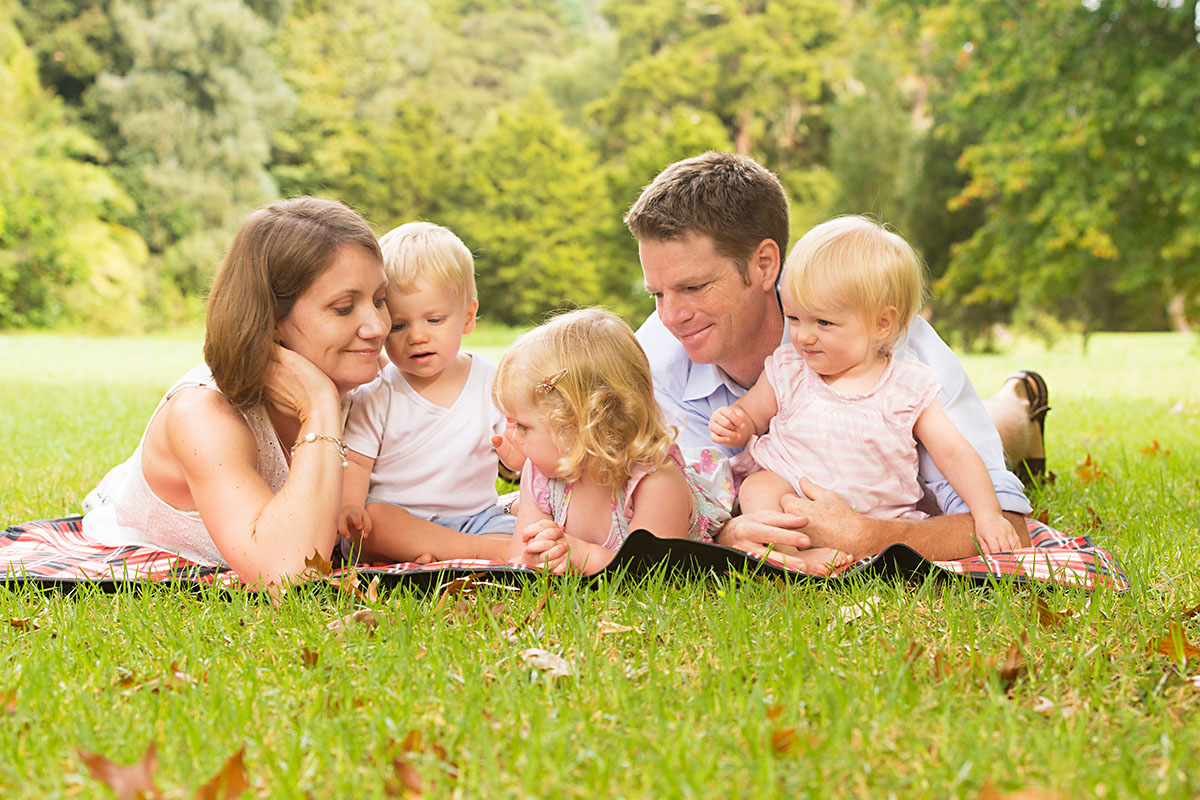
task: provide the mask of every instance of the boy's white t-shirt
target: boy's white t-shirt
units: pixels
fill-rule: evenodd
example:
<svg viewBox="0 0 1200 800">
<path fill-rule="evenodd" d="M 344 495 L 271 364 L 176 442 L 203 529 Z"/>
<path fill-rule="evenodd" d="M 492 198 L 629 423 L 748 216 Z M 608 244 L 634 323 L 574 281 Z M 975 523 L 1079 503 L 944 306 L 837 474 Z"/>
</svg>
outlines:
<svg viewBox="0 0 1200 800">
<path fill-rule="evenodd" d="M 491 435 L 504 433 L 505 419 L 491 401 L 491 389 L 496 370 L 494 362 L 473 353 L 466 383 L 453 405 L 447 409 L 425 400 L 407 381 L 393 363 L 386 366 L 375 380 L 358 388 L 351 395 L 352 402 L 343 437 L 346 447 L 375 460 L 367 501 L 393 503 L 422 518 L 472 515 L 498 503 L 496 485 L 498 457 L 491 444 Z"/>
</svg>

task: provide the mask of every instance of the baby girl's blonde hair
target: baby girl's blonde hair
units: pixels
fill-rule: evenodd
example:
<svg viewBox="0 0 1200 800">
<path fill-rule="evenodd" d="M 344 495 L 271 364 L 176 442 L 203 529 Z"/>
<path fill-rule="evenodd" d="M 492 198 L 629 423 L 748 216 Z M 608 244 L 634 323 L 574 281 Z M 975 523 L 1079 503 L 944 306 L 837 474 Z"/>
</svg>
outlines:
<svg viewBox="0 0 1200 800">
<path fill-rule="evenodd" d="M 794 246 L 785 263 L 782 284 L 800 306 L 808 310 L 819 308 L 854 309 L 870 322 L 890 306 L 896 309 L 896 323 L 889 337 L 880 344 L 880 351 L 888 354 L 904 336 L 923 303 L 924 293 L 924 266 L 906 239 L 863 216 L 840 216 L 816 226 L 807 232 Z"/>
<path fill-rule="evenodd" d="M 500 360 L 493 388 L 493 399 L 501 410 L 526 404 L 544 415 L 549 428 L 563 454 L 558 466 L 567 482 L 577 481 L 585 465 L 592 479 L 615 490 L 624 485 L 638 468 L 653 469 L 661 465 L 675 438 L 674 429 L 664 425 L 655 397 L 648 361 L 629 326 L 613 313 L 602 309 L 589 308 L 562 314 L 518 338 Z"/>
<path fill-rule="evenodd" d="M 466 304 L 477 299 L 473 255 L 461 239 L 447 228 L 426 221 L 416 221 L 403 224 L 386 233 L 379 241 L 384 263 L 384 269 L 390 285 L 403 294 L 416 292 L 422 284 L 431 287 L 448 287 Z"/>
</svg>

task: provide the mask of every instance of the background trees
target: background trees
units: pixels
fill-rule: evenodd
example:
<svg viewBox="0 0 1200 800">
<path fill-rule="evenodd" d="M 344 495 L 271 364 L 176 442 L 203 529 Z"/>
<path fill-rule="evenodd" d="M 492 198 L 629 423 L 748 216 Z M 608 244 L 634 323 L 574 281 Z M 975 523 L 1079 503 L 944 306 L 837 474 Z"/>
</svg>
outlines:
<svg viewBox="0 0 1200 800">
<path fill-rule="evenodd" d="M 993 324 L 1054 319 L 1082 329 L 1164 327 L 1170 307 L 1194 310 L 1200 291 L 1200 153 L 1193 130 L 1200 111 L 1200 48 L 1196 3 L 1179 0 L 1044 0 L 1023 4 L 986 0 L 712 0 L 453 0 L 0 0 L 0 86 L 6 113 L 0 123 L 0 326 L 56 324 L 65 318 L 134 328 L 196 309 L 233 223 L 271 196 L 315 193 L 347 200 L 382 230 L 416 217 L 450 224 L 476 252 L 484 310 L 493 319 L 525 324 L 560 303 L 604 302 L 635 318 L 646 310 L 634 246 L 619 220 L 647 180 L 673 160 L 716 147 L 753 155 L 780 175 L 793 201 L 793 234 L 835 213 L 872 212 L 914 240 L 930 265 L 937 325 L 967 341 L 986 341 Z"/>
</svg>

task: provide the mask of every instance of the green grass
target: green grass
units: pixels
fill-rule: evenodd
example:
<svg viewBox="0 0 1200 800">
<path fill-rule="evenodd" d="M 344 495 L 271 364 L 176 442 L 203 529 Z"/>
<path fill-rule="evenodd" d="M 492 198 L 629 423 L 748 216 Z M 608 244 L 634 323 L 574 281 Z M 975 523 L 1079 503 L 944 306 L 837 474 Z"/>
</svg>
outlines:
<svg viewBox="0 0 1200 800">
<path fill-rule="evenodd" d="M 401 590 L 369 603 L 320 585 L 291 590 L 278 605 L 239 594 L 153 590 L 108 596 L 86 590 L 67 597 L 24 587 L 0 588 L 0 652 L 7 667 L 0 681 L 0 797 L 104 796 L 77 751 L 97 752 L 123 764 L 135 761 L 152 741 L 158 746 L 157 784 L 169 797 L 188 797 L 242 746 L 254 795 L 285 797 L 385 797 L 394 783 L 392 761 L 412 730 L 421 733 L 424 748 L 405 756 L 431 796 L 500 797 L 980 797 L 989 781 L 1001 796 L 1022 789 L 1075 797 L 1193 797 L 1200 789 L 1193 765 L 1200 757 L 1200 662 L 1178 664 L 1146 647 L 1178 622 L 1188 640 L 1200 640 L 1200 624 L 1179 612 L 1200 602 L 1200 365 L 1193 336 L 1100 334 L 1082 357 L 1074 344 L 1048 352 L 1028 344 L 1007 354 L 965 358 L 969 372 L 986 394 L 1016 367 L 1036 367 L 1052 387 L 1047 446 L 1057 481 L 1034 494 L 1061 529 L 1087 531 L 1121 558 L 1135 586 L 1124 596 L 1074 590 L 970 589 L 958 584 L 858 581 L 834 591 L 738 576 L 693 582 L 658 576 L 585 588 L 563 579 L 532 582 L 521 593 L 485 586 L 459 603 Z M 196 339 L 104 339 L 0 335 L 1 522 L 70 513 L 107 467 L 128 455 L 161 391 L 199 357 Z M 553 679 L 523 663 L 521 652 L 533 646 L 565 657 L 574 674 Z M 382 615 L 379 628 L 331 632 L 327 622 L 364 606 Z M 1012 643 L 1023 641 L 1024 669 L 1009 686 L 998 667 Z M 1073 613 L 1054 627 L 1039 623 L 1035 598 Z M 879 597 L 875 613 L 842 622 L 841 608 Z M 475 347 L 496 357 L 509 339 L 494 330 Z M 1107 477 L 1085 482 L 1075 465 L 1088 455 Z M 1169 456 L 1142 453 L 1156 440 Z"/>
</svg>

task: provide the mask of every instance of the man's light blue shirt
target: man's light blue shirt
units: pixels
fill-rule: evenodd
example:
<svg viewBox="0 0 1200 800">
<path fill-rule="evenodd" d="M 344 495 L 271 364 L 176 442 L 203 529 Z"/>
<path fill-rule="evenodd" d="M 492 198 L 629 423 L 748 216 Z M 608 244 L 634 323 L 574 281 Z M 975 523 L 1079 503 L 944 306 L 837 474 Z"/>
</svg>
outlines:
<svg viewBox="0 0 1200 800">
<path fill-rule="evenodd" d="M 747 392 L 716 365 L 693 363 L 680 343 L 653 313 L 635 334 L 649 358 L 656 396 L 668 421 L 680 429 L 678 441 L 681 448 L 717 448 L 729 456 L 737 451 L 711 442 L 708 429 L 709 419 L 718 408 L 731 404 Z M 1006 468 L 1000 439 L 976 391 L 957 358 L 926 321 L 918 316 L 911 324 L 905 341 L 894 350 L 894 357 L 900 360 L 918 360 L 933 369 L 942 385 L 938 398 L 947 414 L 979 454 L 990 474 L 1002 509 L 1026 515 L 1032 510 L 1019 480 Z M 969 509 L 923 448 L 919 446 L 919 475 L 945 514 L 969 513 Z M 781 344 L 789 342 L 786 324 Z"/>
</svg>

